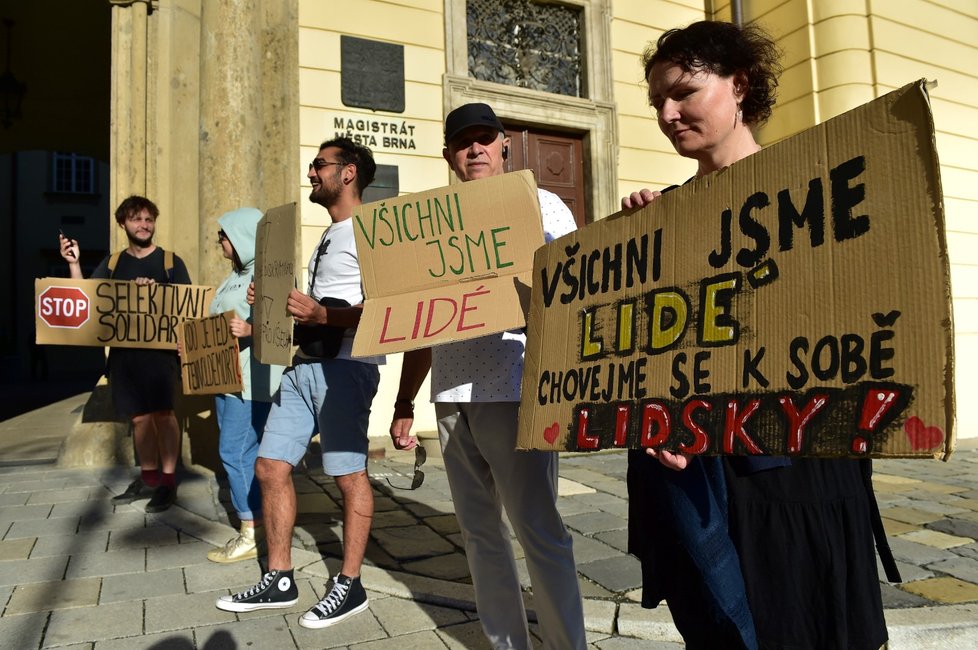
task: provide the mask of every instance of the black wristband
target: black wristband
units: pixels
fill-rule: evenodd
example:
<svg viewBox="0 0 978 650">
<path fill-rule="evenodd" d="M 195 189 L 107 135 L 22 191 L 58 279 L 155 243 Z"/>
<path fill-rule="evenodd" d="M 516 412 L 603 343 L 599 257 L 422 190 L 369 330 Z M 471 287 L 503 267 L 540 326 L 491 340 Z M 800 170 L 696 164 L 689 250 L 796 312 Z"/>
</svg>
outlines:
<svg viewBox="0 0 978 650">
<path fill-rule="evenodd" d="M 396 399 L 394 403 L 395 409 L 399 406 L 405 405 L 409 407 L 413 412 L 414 406 L 414 401 L 409 399 Z"/>
</svg>

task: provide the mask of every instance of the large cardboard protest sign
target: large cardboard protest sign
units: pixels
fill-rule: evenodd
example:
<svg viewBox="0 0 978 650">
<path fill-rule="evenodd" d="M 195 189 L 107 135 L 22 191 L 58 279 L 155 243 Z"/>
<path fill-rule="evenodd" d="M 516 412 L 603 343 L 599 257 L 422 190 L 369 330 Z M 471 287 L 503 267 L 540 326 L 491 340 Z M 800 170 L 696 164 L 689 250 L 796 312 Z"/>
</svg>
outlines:
<svg viewBox="0 0 978 650">
<path fill-rule="evenodd" d="M 354 229 L 365 294 L 363 312 L 354 342 L 353 356 L 399 352 L 447 342 L 473 338 L 524 326 L 529 297 L 529 286 L 533 252 L 544 243 L 540 210 L 535 181 L 531 172 L 521 171 L 361 205 L 354 213 Z"/>
<path fill-rule="evenodd" d="M 181 357 L 183 392 L 188 395 L 218 394 L 238 392 L 242 390 L 242 376 L 240 362 L 238 339 L 230 331 L 230 319 L 236 315 L 234 310 L 202 319 L 184 321 L 178 331 L 178 336 L 181 346 Z"/>
<path fill-rule="evenodd" d="M 255 301 L 253 309 L 253 317 L 255 354 L 258 360 L 266 364 L 291 365 L 293 350 L 293 319 L 286 309 L 288 294 L 296 285 L 296 256 L 297 226 L 296 203 L 291 203 L 268 210 L 258 224 L 256 247 L 255 280 Z"/>
<path fill-rule="evenodd" d="M 176 349 L 178 326 L 186 319 L 201 318 L 207 314 L 214 291 L 213 287 L 163 283 L 138 285 L 134 282 L 105 279 L 78 280 L 62 278 L 44 278 L 35 280 L 36 343 L 41 344 Z"/>
<path fill-rule="evenodd" d="M 722 171 L 668 192 L 641 210 L 600 221 L 545 246 L 535 256 L 518 447 L 579 451 L 615 447 L 661 447 L 696 454 L 947 457 L 953 447 L 953 355 L 948 264 L 941 191 L 932 119 L 924 85 L 917 82 L 766 149 Z"/>
</svg>

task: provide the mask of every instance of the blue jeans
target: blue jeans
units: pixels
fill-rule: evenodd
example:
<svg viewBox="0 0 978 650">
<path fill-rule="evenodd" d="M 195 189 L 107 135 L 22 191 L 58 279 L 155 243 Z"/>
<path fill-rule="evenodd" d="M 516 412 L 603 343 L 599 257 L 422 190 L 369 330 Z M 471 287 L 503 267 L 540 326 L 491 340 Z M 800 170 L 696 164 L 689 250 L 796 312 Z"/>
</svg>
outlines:
<svg viewBox="0 0 978 650">
<path fill-rule="evenodd" d="M 666 488 L 663 496 L 671 503 L 675 517 L 675 530 L 703 580 L 701 594 L 708 605 L 706 609 L 713 620 L 720 621 L 720 627 L 732 632 L 733 628 L 737 629 L 745 648 L 757 648 L 757 640 L 737 553 L 728 531 L 727 506 L 727 492 L 721 457 L 701 457 L 680 472 L 662 468 Z M 702 620 L 693 619 L 685 627 L 703 626 Z M 694 639 L 701 630 L 688 632 Z M 670 607 L 675 620 L 677 613 Z M 701 647 L 710 647 L 708 641 Z"/>
<path fill-rule="evenodd" d="M 217 395 L 215 399 L 215 409 L 220 430 L 219 449 L 221 460 L 227 474 L 230 487 L 232 504 L 240 520 L 253 520 L 261 517 L 261 494 L 259 484 L 255 477 L 254 468 L 261 435 L 272 403 L 248 400 L 232 395 Z"/>
<path fill-rule="evenodd" d="M 629 454 L 628 486 L 629 492 L 629 551 L 639 557 L 643 565 L 643 607 L 654 607 L 662 597 L 666 599 L 674 621 L 688 648 L 743 648 L 755 650 L 758 644 L 737 552 L 728 531 L 727 492 L 722 459 L 718 457 L 695 457 L 683 471 L 668 470 L 642 450 L 631 450 Z"/>
</svg>

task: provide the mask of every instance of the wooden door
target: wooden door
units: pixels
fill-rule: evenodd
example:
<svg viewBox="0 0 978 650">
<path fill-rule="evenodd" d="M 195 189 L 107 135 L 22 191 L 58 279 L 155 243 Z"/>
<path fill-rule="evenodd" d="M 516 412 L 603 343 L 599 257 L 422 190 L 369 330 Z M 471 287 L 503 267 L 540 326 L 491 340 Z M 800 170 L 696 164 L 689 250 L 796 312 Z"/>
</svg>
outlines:
<svg viewBox="0 0 978 650">
<path fill-rule="evenodd" d="M 533 170 L 539 187 L 552 192 L 561 198 L 571 211 L 579 227 L 586 223 L 586 212 L 584 186 L 583 135 L 558 133 L 522 127 L 507 127 L 505 134 L 511 138 L 509 153 L 505 168 L 507 172 L 525 169 Z"/>
</svg>

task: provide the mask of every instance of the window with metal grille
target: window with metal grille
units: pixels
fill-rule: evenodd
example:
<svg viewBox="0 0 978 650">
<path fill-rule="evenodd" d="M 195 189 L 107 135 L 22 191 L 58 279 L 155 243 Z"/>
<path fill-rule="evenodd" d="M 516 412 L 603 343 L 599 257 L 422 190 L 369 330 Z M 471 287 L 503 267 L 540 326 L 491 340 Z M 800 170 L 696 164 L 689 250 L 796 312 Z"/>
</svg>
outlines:
<svg viewBox="0 0 978 650">
<path fill-rule="evenodd" d="M 468 0 L 466 5 L 468 58 L 469 75 L 477 79 L 576 97 L 586 96 L 582 75 L 582 51 L 581 34 L 582 8 L 558 4 L 541 4 L 528 0 Z"/>
<path fill-rule="evenodd" d="M 76 193 L 91 194 L 95 193 L 95 162 L 92 157 L 82 156 L 72 153 L 57 152 L 53 154 L 52 191 L 60 193 Z"/>
</svg>

